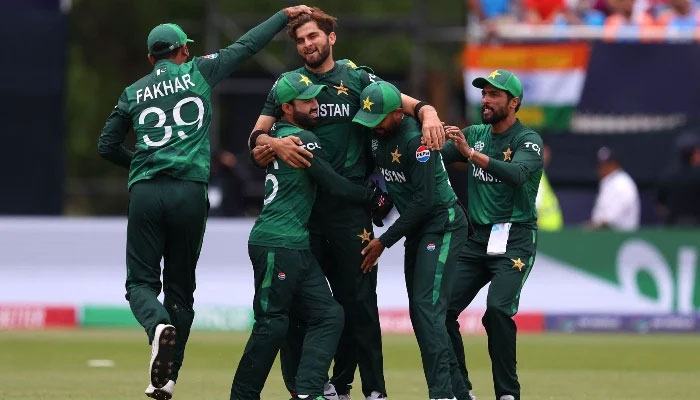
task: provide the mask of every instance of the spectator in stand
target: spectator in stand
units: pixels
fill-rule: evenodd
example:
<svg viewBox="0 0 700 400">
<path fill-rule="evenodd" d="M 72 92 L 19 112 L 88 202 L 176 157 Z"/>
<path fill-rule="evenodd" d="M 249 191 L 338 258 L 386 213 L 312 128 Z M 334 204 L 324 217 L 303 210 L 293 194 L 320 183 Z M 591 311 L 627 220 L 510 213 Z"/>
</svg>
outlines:
<svg viewBox="0 0 700 400">
<path fill-rule="evenodd" d="M 565 11 L 556 18 L 555 23 L 559 25 L 577 25 L 600 26 L 604 24 L 606 16 L 604 12 L 595 8 L 594 7 L 595 0 L 567 0 L 566 4 L 567 6 Z"/>
<path fill-rule="evenodd" d="M 607 0 L 607 4 L 610 14 L 605 21 L 605 26 L 610 27 L 637 26 L 644 27 L 653 25 L 654 21 L 647 9 L 643 9 L 635 13 L 635 0 Z"/>
<path fill-rule="evenodd" d="M 497 32 L 497 25 L 502 22 L 509 23 L 513 23 L 517 22 L 517 16 L 519 13 L 517 9 L 519 1 L 505 0 L 465 0 L 469 10 L 470 23 L 482 24 L 486 36 L 492 38 L 496 36 Z"/>
<path fill-rule="evenodd" d="M 698 10 L 697 4 L 690 0 L 669 0 L 667 8 L 660 12 L 657 19 L 658 23 L 672 29 L 685 30 L 693 30 L 699 25 L 700 17 L 700 10 Z"/>
<path fill-rule="evenodd" d="M 608 147 L 603 147 L 597 152 L 598 166 L 598 173 L 600 180 L 599 190 L 592 213 L 591 221 L 587 223 L 588 227 L 596 229 L 607 228 L 620 231 L 633 231 L 639 227 L 640 219 L 640 199 L 636 184 L 627 172 L 623 170 L 617 158 Z"/>
<path fill-rule="evenodd" d="M 696 132 L 680 136 L 676 144 L 676 146 L 680 152 L 680 164 L 662 177 L 658 198 L 660 214 L 668 225 L 685 226 L 695 226 L 700 225 L 700 182 L 700 136 Z"/>
<path fill-rule="evenodd" d="M 555 22 L 555 18 L 566 11 L 566 6 L 564 0 L 524 0 L 523 2 L 525 23 L 534 24 L 551 24 Z"/>
</svg>

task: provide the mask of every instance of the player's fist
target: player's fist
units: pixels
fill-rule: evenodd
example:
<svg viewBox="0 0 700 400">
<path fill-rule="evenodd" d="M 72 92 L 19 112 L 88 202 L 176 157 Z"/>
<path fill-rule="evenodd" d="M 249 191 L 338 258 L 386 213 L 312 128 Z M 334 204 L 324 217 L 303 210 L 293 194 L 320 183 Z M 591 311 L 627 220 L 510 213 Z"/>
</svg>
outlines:
<svg viewBox="0 0 700 400">
<path fill-rule="evenodd" d="M 370 215 L 374 224 L 379 227 L 383 227 L 383 219 L 386 217 L 393 207 L 393 203 L 388 194 L 380 189 L 374 180 L 369 180 L 368 186 L 372 192 L 372 196 L 369 207 Z"/>
<path fill-rule="evenodd" d="M 305 5 L 297 5 L 299 6 L 295 6 L 284 8 L 283 10 L 288 17 L 290 19 L 304 13 L 309 14 L 313 13 L 313 9 Z"/>
</svg>

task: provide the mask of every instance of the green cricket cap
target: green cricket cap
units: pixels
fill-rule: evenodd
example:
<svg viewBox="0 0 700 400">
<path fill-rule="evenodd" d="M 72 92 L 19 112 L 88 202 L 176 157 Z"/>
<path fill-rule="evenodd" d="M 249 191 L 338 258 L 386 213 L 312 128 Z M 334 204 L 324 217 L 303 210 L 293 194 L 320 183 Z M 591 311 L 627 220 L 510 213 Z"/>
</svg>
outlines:
<svg viewBox="0 0 700 400">
<path fill-rule="evenodd" d="M 314 84 L 307 76 L 297 72 L 288 72 L 281 76 L 275 86 L 275 98 L 279 105 L 290 102 L 295 99 L 299 99 L 302 100 L 315 98 L 326 86 Z"/>
<path fill-rule="evenodd" d="M 520 98 L 522 102 L 523 94 L 522 85 L 518 77 L 509 71 L 502 69 L 497 69 L 486 77 L 481 77 L 475 78 L 472 82 L 472 86 L 483 89 L 487 83 L 495 87 L 510 93 L 512 96 Z"/>
<path fill-rule="evenodd" d="M 360 99 L 360 108 L 353 119 L 353 121 L 370 128 L 377 126 L 388 114 L 401 107 L 401 93 L 395 86 L 388 82 L 384 81 L 378 81 L 369 85 L 361 92 Z"/>
<path fill-rule="evenodd" d="M 182 46 L 186 43 L 193 42 L 177 24 L 169 23 L 161 24 L 152 29 L 148 36 L 147 43 L 148 50 L 150 54 L 156 56 L 164 54 Z M 160 42 L 167 44 L 167 47 L 158 50 L 154 50 L 155 45 Z"/>
</svg>

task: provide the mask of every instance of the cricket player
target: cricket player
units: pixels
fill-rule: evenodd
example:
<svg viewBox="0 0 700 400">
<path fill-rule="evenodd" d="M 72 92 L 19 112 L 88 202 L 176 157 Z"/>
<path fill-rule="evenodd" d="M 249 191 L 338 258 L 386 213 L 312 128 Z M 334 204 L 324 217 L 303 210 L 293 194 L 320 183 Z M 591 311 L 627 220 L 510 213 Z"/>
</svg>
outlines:
<svg viewBox="0 0 700 400">
<path fill-rule="evenodd" d="M 445 317 L 448 306 L 457 257 L 468 235 L 468 224 L 464 211 L 451 187 L 439 151 L 432 151 L 421 143 L 420 123 L 414 118 L 404 115 L 401 105 L 401 94 L 395 86 L 387 82 L 374 82 L 361 92 L 362 106 L 352 121 L 373 129 L 374 135 L 371 146 L 373 159 L 384 178 L 387 189 L 401 216 L 378 238 L 373 238 L 361 252 L 365 257 L 361 267 L 365 273 L 373 270 L 378 258 L 386 247 L 390 247 L 406 236 L 404 266 L 411 322 L 419 345 L 430 399 L 453 399 L 450 371 L 451 344 L 445 324 Z"/>
<path fill-rule="evenodd" d="M 148 59 L 154 67 L 150 73 L 125 89 L 109 117 L 99 139 L 98 150 L 103 157 L 130 170 L 128 183 L 130 198 L 128 217 L 126 259 L 127 270 L 126 293 L 133 314 L 146 331 L 152 351 L 149 367 L 150 381 L 145 394 L 156 399 L 170 399 L 183 361 L 185 347 L 194 315 L 195 269 L 201 248 L 208 211 L 207 188 L 210 164 L 209 131 L 212 110 L 210 98 L 213 86 L 230 75 L 240 64 L 259 51 L 296 15 L 311 12 L 307 6 L 295 6 L 282 10 L 238 39 L 235 43 L 215 53 L 187 61 L 190 55 L 187 43 L 192 42 L 180 27 L 174 24 L 161 24 L 152 30 L 147 38 Z M 135 151 L 131 152 L 122 145 L 130 128 L 134 130 L 136 137 Z M 157 298 L 162 286 L 165 291 L 163 305 Z M 164 261 L 162 285 L 160 263 L 162 257 Z"/>
<path fill-rule="evenodd" d="M 391 208 L 382 192 L 354 184 L 336 173 L 319 154 L 323 150 L 317 137 L 308 130 L 317 123 L 319 107 L 316 97 L 326 86 L 313 84 L 308 77 L 297 72 L 288 72 L 277 81 L 274 90 L 275 98 L 284 113 L 281 120 L 276 123 L 274 131 L 277 137 L 297 136 L 302 142 L 303 146 L 315 155 L 308 169 L 296 169 L 277 159 L 267 166 L 266 189 L 263 209 L 251 232 L 249 240 L 249 255 L 254 268 L 255 286 L 254 312 L 256 321 L 235 375 L 231 391 L 231 400 L 258 400 L 277 353 L 287 334 L 290 311 L 294 308 L 308 327 L 296 376 L 296 398 L 322 399 L 328 371 L 344 324 L 343 308 L 334 300 L 322 271 L 310 250 L 307 222 L 310 215 L 316 192 L 316 182 L 322 184 L 329 192 L 359 204 L 382 203 L 386 214 Z"/>
<path fill-rule="evenodd" d="M 470 304 L 481 288 L 490 282 L 485 313 L 482 322 L 488 335 L 488 348 L 491 359 L 496 398 L 500 400 L 520 400 L 520 388 L 516 371 L 516 326 L 512 317 L 517 313 L 521 290 L 531 270 L 535 258 L 537 234 L 537 215 L 535 201 L 543 168 L 542 139 L 536 132 L 520 123 L 516 116 L 523 97 L 523 90 L 519 78 L 507 70 L 497 69 L 487 76 L 476 78 L 471 84 L 482 90 L 481 113 L 483 124 L 469 126 L 461 131 L 456 127 L 447 127 L 449 140 L 441 152 L 446 163 L 460 161 L 469 163 L 468 184 L 468 213 L 475 232 L 470 236 L 459 257 L 451 301 L 447 315 L 447 326 L 459 365 L 453 365 L 452 378 L 455 395 L 461 400 L 472 387 L 467 372 L 463 345 L 457 320 L 460 313 Z"/>
<path fill-rule="evenodd" d="M 372 223 L 364 208 L 350 203 L 320 188 L 309 220 L 312 248 L 331 286 L 334 296 L 345 310 L 345 328 L 337 349 L 333 371 L 326 393 L 329 397 L 348 398 L 356 369 L 359 365 L 363 396 L 374 399 L 386 397 L 380 329 L 376 298 L 376 268 L 364 275 L 360 269 L 362 262 L 361 250 L 373 237 Z M 373 168 L 369 148 L 370 135 L 365 127 L 352 123 L 352 119 L 361 107 L 360 91 L 379 78 L 362 68 L 358 68 L 350 61 L 333 61 L 333 45 L 336 40 L 336 19 L 315 7 L 310 15 L 294 19 L 289 25 L 288 33 L 296 43 L 298 53 L 306 65 L 294 71 L 305 74 L 316 83 L 327 85 L 328 89 L 319 94 L 319 122 L 313 131 L 320 140 L 324 156 L 337 173 L 356 183 L 364 182 Z M 293 167 L 308 166 L 307 159 L 313 155 L 300 146 L 301 142 L 294 135 L 283 138 L 274 138 L 266 134 L 277 118 L 279 112 L 272 91 L 248 141 L 259 165 L 266 165 L 273 153 Z M 405 111 L 421 117 L 426 145 L 440 150 L 443 138 L 442 125 L 433 107 L 402 94 L 402 105 Z M 283 376 L 290 392 L 294 392 L 293 380 L 301 333 L 297 332 L 281 350 Z"/>
</svg>

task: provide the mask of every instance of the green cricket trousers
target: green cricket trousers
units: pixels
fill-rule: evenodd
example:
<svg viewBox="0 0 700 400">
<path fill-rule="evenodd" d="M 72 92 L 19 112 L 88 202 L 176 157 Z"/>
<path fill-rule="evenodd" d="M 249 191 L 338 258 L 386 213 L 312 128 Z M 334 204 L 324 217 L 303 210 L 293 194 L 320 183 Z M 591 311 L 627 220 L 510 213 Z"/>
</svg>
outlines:
<svg viewBox="0 0 700 400">
<path fill-rule="evenodd" d="M 451 344 L 445 323 L 446 314 L 451 294 L 453 277 L 455 272 L 458 255 L 463 246 L 468 233 L 467 223 L 461 208 L 457 208 L 465 222 L 458 229 L 442 233 L 426 233 L 413 238 L 407 238 L 405 242 L 405 256 L 404 265 L 406 285 L 408 294 L 410 318 L 420 351 L 424 373 L 428 386 L 429 399 L 451 399 L 453 395 L 450 371 Z"/>
<path fill-rule="evenodd" d="M 323 204 L 323 208 L 320 212 L 315 208 L 309 222 L 310 238 L 312 250 L 332 288 L 333 296 L 343 308 L 345 315 L 345 326 L 334 357 L 333 373 L 330 381 L 334 384 L 338 394 L 348 394 L 356 371 L 359 367 L 363 395 L 368 397 L 373 390 L 386 395 L 383 367 L 382 344 L 376 293 L 377 277 L 377 267 L 365 275 L 360 267 L 364 258 L 360 252 L 373 237 L 372 224 L 363 207 L 339 202 L 338 204 Z M 302 393 L 295 388 L 294 378 L 297 367 L 300 348 L 304 335 L 304 325 L 295 317 L 290 325 L 289 337 L 281 351 L 282 374 L 289 392 Z"/>
<path fill-rule="evenodd" d="M 206 183 L 177 179 L 162 173 L 152 179 L 139 181 L 133 184 L 130 190 L 127 235 L 126 262 L 127 267 L 126 298 L 135 317 L 145 330 L 150 344 L 153 339 L 155 329 L 158 324 L 171 324 L 175 326 L 177 335 L 173 361 L 173 371 L 170 379 L 176 381 L 183 361 L 185 347 L 194 317 L 193 296 L 195 289 L 195 269 L 200 253 L 208 211 L 207 188 Z M 162 288 L 164 295 L 163 303 L 157 300 Z M 163 259 L 163 281 L 161 285 L 161 259 Z"/>
<path fill-rule="evenodd" d="M 483 316 L 482 321 L 488 336 L 488 349 L 492 364 L 492 370 L 496 400 L 505 395 L 512 395 L 516 400 L 520 399 L 520 387 L 516 371 L 516 325 L 512 318 L 517 313 L 521 290 L 530 273 L 535 258 L 536 248 L 537 230 L 520 224 L 512 224 L 505 253 L 500 255 L 487 255 L 486 250 L 492 225 L 475 225 L 475 231 L 470 237 L 459 255 L 452 292 L 452 299 L 448 309 L 446 323 L 454 351 L 451 368 L 453 390 L 458 400 L 469 399 L 467 392 L 473 387 L 468 377 L 464 348 L 457 319 L 460 313 L 470 304 L 481 288 L 490 282 L 487 298 L 486 312 Z"/>
<path fill-rule="evenodd" d="M 307 327 L 295 378 L 297 393 L 309 395 L 311 399 L 322 395 L 328 372 L 344 323 L 343 309 L 334 299 L 322 271 L 310 250 L 293 250 L 284 248 L 249 245 L 249 254 L 254 270 L 255 293 L 253 306 L 255 317 L 254 326 L 236 371 L 232 385 L 230 400 L 258 400 L 268 375 L 279 350 L 287 336 L 290 312 L 294 308 L 298 317 Z"/>
</svg>

